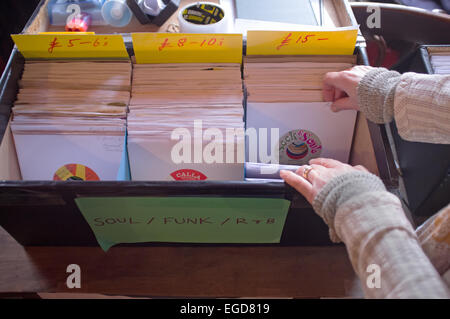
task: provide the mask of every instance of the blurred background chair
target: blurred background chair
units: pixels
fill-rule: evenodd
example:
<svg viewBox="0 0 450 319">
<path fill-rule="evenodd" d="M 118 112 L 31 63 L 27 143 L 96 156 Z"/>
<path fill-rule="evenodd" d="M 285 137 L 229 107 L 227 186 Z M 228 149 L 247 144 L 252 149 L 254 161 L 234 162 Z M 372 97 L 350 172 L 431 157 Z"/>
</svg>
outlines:
<svg viewBox="0 0 450 319">
<path fill-rule="evenodd" d="M 351 7 L 360 26 L 361 31 L 367 42 L 367 48 L 370 64 L 373 66 L 383 66 L 389 68 L 403 62 L 403 60 L 410 58 L 413 53 L 421 44 L 450 44 L 450 15 L 443 13 L 436 13 L 424 9 L 395 4 L 367 2 L 352 2 Z M 380 8 L 381 28 L 369 28 L 367 24 L 368 19 L 372 13 L 368 8 L 375 5 Z"/>
<path fill-rule="evenodd" d="M 421 8 L 432 11 L 434 10 L 438 12 L 439 11 L 450 13 L 450 0 L 390 0 L 392 1 L 385 0 L 381 0 L 375 2 L 391 3 L 410 6 Z M 362 2 L 364 1 L 360 1 L 358 2 Z M 357 1 L 352 0 L 355 2 Z"/>
</svg>

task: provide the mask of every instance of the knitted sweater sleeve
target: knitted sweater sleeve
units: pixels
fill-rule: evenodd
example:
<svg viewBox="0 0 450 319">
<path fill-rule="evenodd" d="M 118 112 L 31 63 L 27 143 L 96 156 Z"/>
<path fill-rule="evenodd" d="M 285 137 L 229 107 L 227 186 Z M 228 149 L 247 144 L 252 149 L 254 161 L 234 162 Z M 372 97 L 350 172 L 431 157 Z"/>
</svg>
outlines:
<svg viewBox="0 0 450 319">
<path fill-rule="evenodd" d="M 363 77 L 358 86 L 358 102 L 360 109 L 369 120 L 379 124 L 388 123 L 395 119 L 399 134 L 405 140 L 421 142 L 450 144 L 450 75 L 434 75 L 410 73 L 401 74 L 382 68 L 374 68 Z"/>
<path fill-rule="evenodd" d="M 316 212 L 323 218 L 330 228 L 330 233 L 332 240 L 345 243 L 353 268 L 359 277 L 366 297 L 371 298 L 450 298 L 448 288 L 421 248 L 416 235 L 410 223 L 403 212 L 401 204 L 397 197 L 386 191 L 382 181 L 374 175 L 364 172 L 353 172 L 336 177 L 326 184 L 314 199 L 313 206 Z"/>
</svg>

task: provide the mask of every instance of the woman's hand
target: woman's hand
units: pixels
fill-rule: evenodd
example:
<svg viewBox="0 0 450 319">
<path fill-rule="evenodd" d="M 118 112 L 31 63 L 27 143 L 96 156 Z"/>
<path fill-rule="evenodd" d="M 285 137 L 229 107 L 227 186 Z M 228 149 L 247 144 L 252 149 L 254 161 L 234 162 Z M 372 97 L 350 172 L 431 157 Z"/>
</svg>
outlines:
<svg viewBox="0 0 450 319">
<path fill-rule="evenodd" d="M 319 158 L 310 160 L 311 168 L 307 175 L 308 180 L 303 177 L 304 172 L 308 167 L 308 165 L 301 166 L 295 173 L 283 170 L 280 172 L 280 176 L 285 180 L 285 182 L 294 188 L 299 192 L 312 204 L 316 196 L 326 183 L 335 177 L 343 174 L 355 171 L 368 171 L 362 166 L 351 166 L 332 159 Z"/>
<path fill-rule="evenodd" d="M 358 94 L 357 90 L 359 83 L 366 73 L 372 70 L 373 68 L 369 66 L 356 66 L 351 69 L 339 72 L 330 72 L 325 75 L 323 83 L 323 97 L 325 102 L 333 102 L 331 106 L 332 111 L 336 112 L 342 110 L 348 109 L 359 110 L 358 101 Z"/>
</svg>

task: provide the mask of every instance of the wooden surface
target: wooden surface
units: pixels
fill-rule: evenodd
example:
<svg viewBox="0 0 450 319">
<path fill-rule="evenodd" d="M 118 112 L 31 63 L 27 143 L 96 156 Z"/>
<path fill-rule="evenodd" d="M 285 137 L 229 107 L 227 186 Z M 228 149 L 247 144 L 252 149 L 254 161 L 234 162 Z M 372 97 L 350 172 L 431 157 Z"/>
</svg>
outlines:
<svg viewBox="0 0 450 319">
<path fill-rule="evenodd" d="M 322 297 L 362 297 L 360 286 L 351 267 L 344 246 L 326 247 L 135 247 L 113 247 L 106 253 L 96 247 L 22 247 L 0 227 L 0 294 L 39 292 L 44 296 L 58 296 L 67 298 L 66 293 L 84 294 L 95 294 L 129 296 L 168 297 L 272 297 L 295 298 Z M 67 274 L 66 269 L 69 264 L 78 264 L 81 268 L 81 289 L 67 289 L 66 284 Z"/>
</svg>

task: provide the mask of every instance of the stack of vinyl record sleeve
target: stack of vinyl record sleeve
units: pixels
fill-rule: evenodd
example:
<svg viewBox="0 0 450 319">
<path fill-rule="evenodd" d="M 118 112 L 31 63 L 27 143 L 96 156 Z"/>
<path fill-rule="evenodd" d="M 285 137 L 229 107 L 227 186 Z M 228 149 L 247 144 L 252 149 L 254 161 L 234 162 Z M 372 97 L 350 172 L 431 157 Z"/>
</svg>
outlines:
<svg viewBox="0 0 450 319">
<path fill-rule="evenodd" d="M 352 67 L 356 61 L 356 56 L 275 56 L 271 57 L 263 56 L 249 56 L 245 58 L 244 69 L 244 80 L 248 95 L 248 101 L 253 102 L 319 102 L 323 101 L 322 93 L 323 81 L 324 75 L 328 72 L 341 71 Z"/>
<path fill-rule="evenodd" d="M 243 180 L 243 160 L 238 154 L 243 148 L 243 140 L 236 134 L 235 138 L 227 139 L 227 130 L 243 131 L 243 93 L 240 64 L 222 64 L 181 63 L 177 64 L 136 64 L 133 71 L 132 92 L 128 122 L 128 146 L 132 180 Z M 185 147 L 180 147 L 181 140 L 185 142 Z M 176 132 L 185 132 L 183 138 Z"/>
<path fill-rule="evenodd" d="M 305 165 L 313 158 L 324 157 L 333 158 L 344 162 L 348 162 L 356 116 L 356 111 L 343 111 L 336 114 L 330 110 L 331 102 L 324 102 L 323 95 L 323 80 L 326 73 L 342 71 L 351 68 L 356 61 L 356 56 L 247 56 L 244 60 L 244 82 L 247 93 L 247 128 L 252 127 L 259 131 L 267 129 L 267 141 L 263 144 L 259 141 L 257 154 L 246 154 L 249 162 L 267 163 L 266 158 L 278 159 L 281 164 L 292 165 Z M 272 157 L 260 156 L 266 154 Z M 246 150 L 250 150 L 249 144 Z"/>
<path fill-rule="evenodd" d="M 69 179 L 80 180 L 115 180 L 124 148 L 127 107 L 130 99 L 131 83 L 131 63 L 121 61 L 98 62 L 76 61 L 68 62 L 26 61 L 23 76 L 19 83 L 20 89 L 13 110 L 12 129 L 23 179 L 32 180 L 65 180 Z"/>
<path fill-rule="evenodd" d="M 432 48 L 431 52 L 429 52 L 431 62 L 433 70 L 435 74 L 441 74 L 446 75 L 450 74 L 450 46 L 444 46 L 440 47 L 436 47 Z"/>
</svg>

